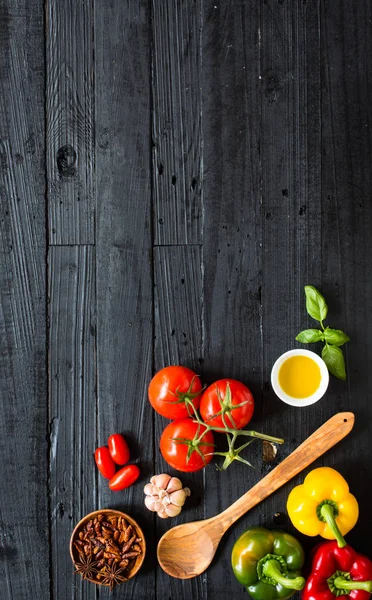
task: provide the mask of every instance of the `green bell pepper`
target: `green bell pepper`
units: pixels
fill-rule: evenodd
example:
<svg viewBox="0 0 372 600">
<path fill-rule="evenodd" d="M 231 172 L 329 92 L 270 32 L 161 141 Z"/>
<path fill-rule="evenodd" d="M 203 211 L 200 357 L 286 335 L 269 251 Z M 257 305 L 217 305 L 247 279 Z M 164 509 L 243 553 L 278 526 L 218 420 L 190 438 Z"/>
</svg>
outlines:
<svg viewBox="0 0 372 600">
<path fill-rule="evenodd" d="M 304 588 L 305 580 L 301 575 L 300 570 L 304 563 L 304 551 L 301 544 L 290 534 L 279 531 L 270 531 L 262 527 L 252 527 L 244 532 L 235 543 L 232 552 L 232 566 L 236 579 L 245 586 L 247 591 L 254 600 L 273 600 L 290 598 L 295 592 Z"/>
</svg>

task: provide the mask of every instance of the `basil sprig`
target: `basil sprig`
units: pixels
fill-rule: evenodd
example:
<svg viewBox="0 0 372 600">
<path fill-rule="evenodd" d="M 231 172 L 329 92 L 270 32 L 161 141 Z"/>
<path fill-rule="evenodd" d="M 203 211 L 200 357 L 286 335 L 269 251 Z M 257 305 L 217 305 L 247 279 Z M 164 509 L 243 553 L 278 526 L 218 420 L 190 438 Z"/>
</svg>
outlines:
<svg viewBox="0 0 372 600">
<path fill-rule="evenodd" d="M 322 357 L 328 368 L 331 374 L 340 379 L 346 380 L 346 372 L 344 356 L 340 347 L 350 339 L 342 330 L 334 329 L 324 326 L 323 322 L 327 315 L 328 311 L 328 307 L 324 298 L 320 292 L 314 286 L 305 286 L 306 304 L 306 308 L 309 315 L 320 323 L 321 329 L 305 329 L 296 336 L 296 340 L 302 343 L 313 343 L 321 341 L 325 343 L 322 350 Z"/>
</svg>

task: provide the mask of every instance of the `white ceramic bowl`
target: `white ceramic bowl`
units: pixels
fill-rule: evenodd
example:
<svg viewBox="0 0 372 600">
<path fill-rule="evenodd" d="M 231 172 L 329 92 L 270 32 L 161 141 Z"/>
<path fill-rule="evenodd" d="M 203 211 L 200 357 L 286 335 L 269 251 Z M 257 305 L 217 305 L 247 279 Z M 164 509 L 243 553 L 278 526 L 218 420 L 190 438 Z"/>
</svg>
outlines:
<svg viewBox="0 0 372 600">
<path fill-rule="evenodd" d="M 271 373 L 271 383 L 275 393 L 282 401 L 290 405 L 298 407 L 304 407 L 316 403 L 325 393 L 327 389 L 329 381 L 329 373 L 326 364 L 320 356 L 311 351 L 303 349 L 295 349 L 286 352 L 279 357 L 274 364 Z M 279 384 L 279 371 L 283 363 L 289 358 L 295 356 L 305 356 L 310 358 L 319 366 L 321 377 L 320 384 L 316 391 L 310 396 L 303 398 L 294 398 L 285 393 Z"/>
</svg>

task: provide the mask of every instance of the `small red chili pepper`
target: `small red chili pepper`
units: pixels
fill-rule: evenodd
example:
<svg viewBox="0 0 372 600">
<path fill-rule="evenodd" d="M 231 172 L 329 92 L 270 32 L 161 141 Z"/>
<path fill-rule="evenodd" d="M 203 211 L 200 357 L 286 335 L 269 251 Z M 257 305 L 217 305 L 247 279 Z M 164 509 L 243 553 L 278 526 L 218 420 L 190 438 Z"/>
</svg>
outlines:
<svg viewBox="0 0 372 600">
<path fill-rule="evenodd" d="M 109 488 L 113 491 L 118 491 L 126 488 L 133 484 L 138 478 L 140 474 L 139 468 L 135 465 L 128 465 L 116 472 L 116 473 L 111 479 L 109 483 Z"/>
<path fill-rule="evenodd" d="M 124 465 L 129 461 L 130 455 L 128 444 L 124 438 L 121 434 L 112 434 L 108 439 L 108 447 L 112 458 L 115 463 L 119 465 Z"/>
<path fill-rule="evenodd" d="M 302 594 L 302 600 L 333 600 L 340 596 L 345 596 L 349 595 L 353 600 L 368 600 L 372 591 L 372 561 L 368 558 L 362 555 L 358 554 L 348 545 L 342 548 L 339 547 L 337 541 L 331 541 L 321 544 L 316 548 L 312 563 L 312 570 Z"/>
<path fill-rule="evenodd" d="M 95 454 L 95 461 L 98 468 L 102 476 L 108 479 L 111 479 L 115 473 L 116 470 L 116 466 L 110 454 L 108 447 L 104 446 L 96 449 Z"/>
</svg>

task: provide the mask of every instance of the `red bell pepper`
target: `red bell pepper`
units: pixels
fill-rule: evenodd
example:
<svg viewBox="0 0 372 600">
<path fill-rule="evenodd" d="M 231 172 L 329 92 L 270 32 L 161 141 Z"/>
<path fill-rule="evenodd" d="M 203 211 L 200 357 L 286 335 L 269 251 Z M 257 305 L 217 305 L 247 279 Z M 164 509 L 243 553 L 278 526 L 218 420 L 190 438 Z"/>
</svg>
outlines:
<svg viewBox="0 0 372 600">
<path fill-rule="evenodd" d="M 372 561 L 366 557 L 357 553 L 348 545 L 342 548 L 338 547 L 337 541 L 332 541 L 321 544 L 316 548 L 312 563 L 312 570 L 302 594 L 302 600 L 333 600 L 341 596 L 345 596 L 349 595 L 353 600 L 368 600 L 372 591 Z"/>
</svg>

